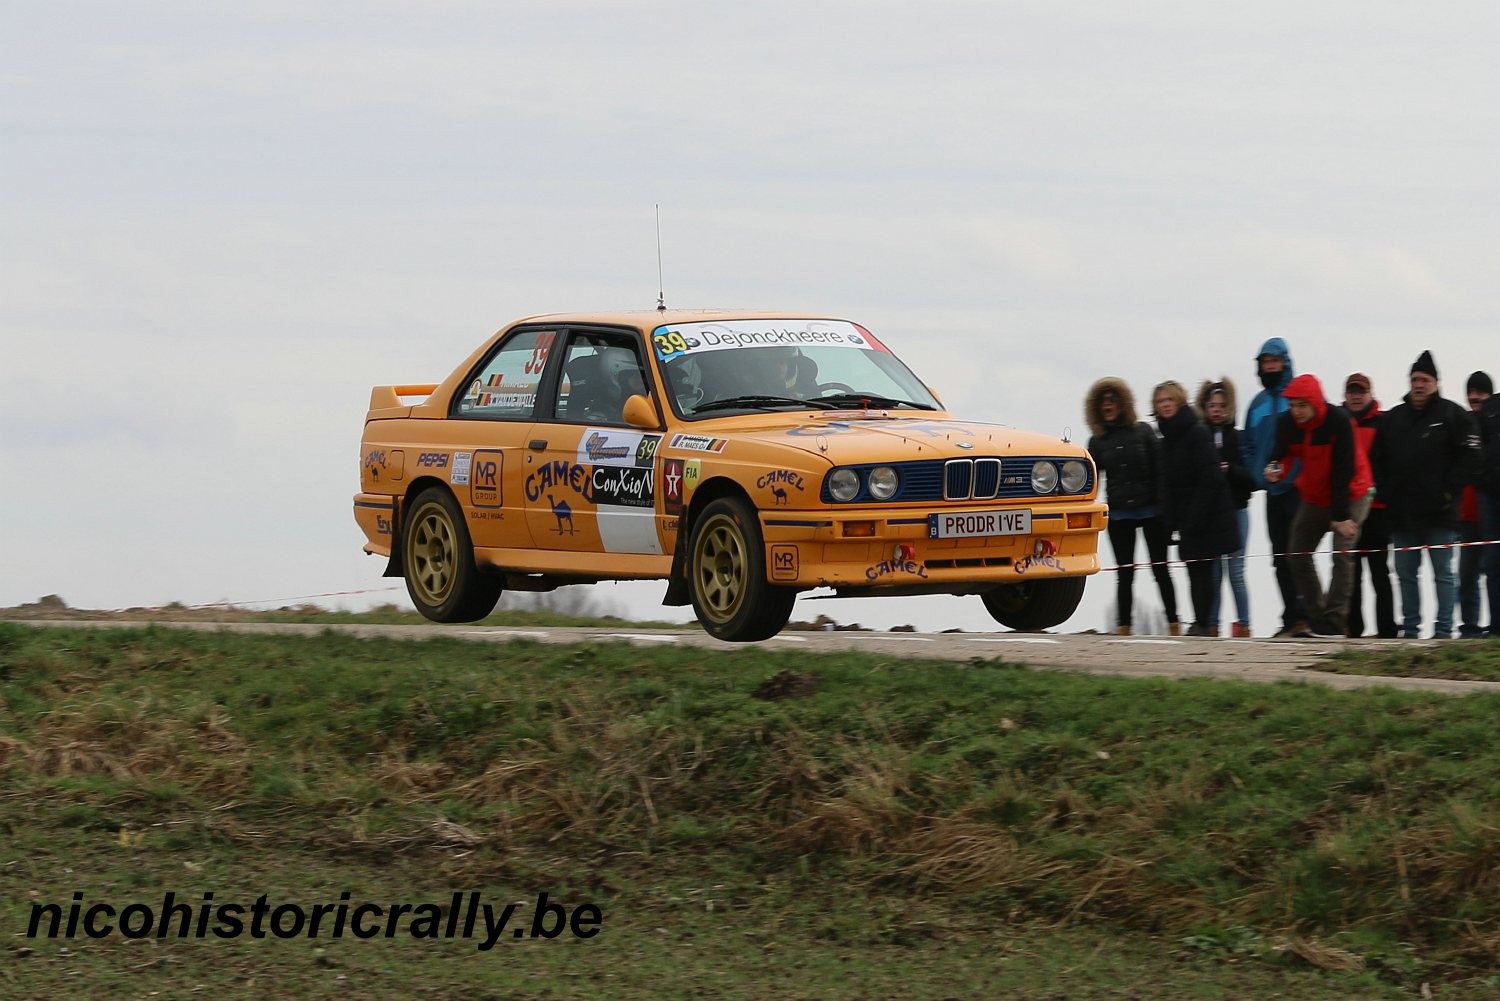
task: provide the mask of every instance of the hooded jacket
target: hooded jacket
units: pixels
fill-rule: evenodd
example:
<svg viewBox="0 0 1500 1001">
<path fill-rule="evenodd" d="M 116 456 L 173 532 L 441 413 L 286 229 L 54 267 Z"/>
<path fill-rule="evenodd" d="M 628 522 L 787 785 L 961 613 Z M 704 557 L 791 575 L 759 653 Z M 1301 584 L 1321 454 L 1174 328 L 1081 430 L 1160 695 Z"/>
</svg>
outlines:
<svg viewBox="0 0 1500 1001">
<path fill-rule="evenodd" d="M 1287 402 L 1281 393 L 1295 376 L 1293 363 L 1285 340 L 1274 336 L 1265 342 L 1256 354 L 1257 376 L 1261 375 L 1260 356 L 1270 354 L 1282 357 L 1286 362 L 1280 379 L 1272 386 L 1262 389 L 1252 400 L 1246 415 L 1244 442 L 1244 463 L 1253 479 L 1256 489 L 1264 489 L 1271 494 L 1283 494 L 1295 488 L 1292 481 L 1296 471 L 1290 470 L 1291 475 L 1274 484 L 1268 484 L 1264 478 L 1264 469 L 1270 460 L 1271 452 L 1275 444 L 1277 419 L 1287 411 Z"/>
<path fill-rule="evenodd" d="M 1384 414 L 1370 449 L 1370 461 L 1380 498 L 1388 505 L 1395 530 L 1418 531 L 1428 528 L 1454 529 L 1457 525 L 1457 506 L 1463 486 L 1482 477 L 1484 464 L 1477 425 L 1468 410 L 1434 392 L 1420 411 L 1414 407 L 1409 393 L 1402 403 Z"/>
<path fill-rule="evenodd" d="M 1278 418 L 1276 442 L 1271 457 L 1272 461 L 1298 460 L 1301 466 L 1295 477 L 1295 485 L 1303 501 L 1316 507 L 1329 509 L 1332 522 L 1348 519 L 1350 502 L 1363 498 L 1370 492 L 1373 482 L 1365 450 L 1358 446 L 1354 427 L 1346 414 L 1326 401 L 1321 383 L 1314 375 L 1304 374 L 1293 379 L 1282 393 L 1286 399 L 1305 399 L 1313 405 L 1313 417 L 1305 424 L 1297 424 L 1290 411 Z"/>
<path fill-rule="evenodd" d="M 1186 560 L 1204 559 L 1230 554 L 1240 548 L 1239 530 L 1225 477 L 1221 471 L 1210 432 L 1199 420 L 1193 407 L 1184 405 L 1172 417 L 1159 420 L 1163 436 L 1163 508 L 1168 528 L 1179 536 L 1179 554 Z"/>
<path fill-rule="evenodd" d="M 1092 432 L 1087 448 L 1099 471 L 1105 478 L 1107 501 L 1112 511 L 1127 513 L 1137 512 L 1137 517 L 1154 515 L 1159 501 L 1157 494 L 1161 470 L 1160 443 L 1154 428 L 1138 419 L 1133 394 L 1122 379 L 1108 377 L 1097 380 L 1088 390 L 1085 400 L 1085 418 Z M 1105 391 L 1113 391 L 1120 400 L 1119 414 L 1113 423 L 1105 424 L 1100 411 L 1100 403 Z"/>
<path fill-rule="evenodd" d="M 1255 488 L 1254 480 L 1244 463 L 1242 433 L 1233 426 L 1237 411 L 1235 385 L 1226 375 L 1216 380 L 1204 380 L 1198 389 L 1195 404 L 1213 439 L 1229 487 L 1231 498 L 1236 508 L 1245 508 Z M 1214 424 L 1209 420 L 1207 406 L 1209 399 L 1218 388 L 1225 392 L 1229 417 L 1225 424 Z"/>
</svg>

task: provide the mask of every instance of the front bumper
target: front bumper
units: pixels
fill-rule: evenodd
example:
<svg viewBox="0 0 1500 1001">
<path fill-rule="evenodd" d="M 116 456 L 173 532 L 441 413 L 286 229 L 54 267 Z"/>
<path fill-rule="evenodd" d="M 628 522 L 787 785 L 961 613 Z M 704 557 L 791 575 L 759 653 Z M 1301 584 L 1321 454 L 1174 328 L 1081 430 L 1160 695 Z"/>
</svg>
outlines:
<svg viewBox="0 0 1500 1001">
<path fill-rule="evenodd" d="M 809 512 L 761 511 L 768 579 L 779 585 L 915 593 L 984 590 L 993 585 L 1043 578 L 1089 575 L 1099 571 L 1099 535 L 1107 527 L 1107 507 L 1101 500 L 1029 505 L 1032 515 L 1031 534 L 948 539 L 928 538 L 928 518 L 937 508 L 854 508 Z"/>
</svg>

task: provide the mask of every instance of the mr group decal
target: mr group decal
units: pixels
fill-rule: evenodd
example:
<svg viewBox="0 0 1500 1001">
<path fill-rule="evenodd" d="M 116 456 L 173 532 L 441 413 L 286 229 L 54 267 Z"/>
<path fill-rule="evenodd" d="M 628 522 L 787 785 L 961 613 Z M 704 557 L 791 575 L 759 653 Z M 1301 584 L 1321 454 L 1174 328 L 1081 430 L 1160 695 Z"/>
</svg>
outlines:
<svg viewBox="0 0 1500 1001">
<path fill-rule="evenodd" d="M 800 563 L 798 546 L 790 544 L 776 544 L 772 545 L 771 574 L 773 580 L 796 580 L 800 574 Z"/>
<path fill-rule="evenodd" d="M 476 450 L 471 457 L 469 482 L 471 505 L 477 508 L 498 508 L 502 506 L 503 498 L 502 488 L 503 478 L 503 452 L 496 450 Z"/>
</svg>

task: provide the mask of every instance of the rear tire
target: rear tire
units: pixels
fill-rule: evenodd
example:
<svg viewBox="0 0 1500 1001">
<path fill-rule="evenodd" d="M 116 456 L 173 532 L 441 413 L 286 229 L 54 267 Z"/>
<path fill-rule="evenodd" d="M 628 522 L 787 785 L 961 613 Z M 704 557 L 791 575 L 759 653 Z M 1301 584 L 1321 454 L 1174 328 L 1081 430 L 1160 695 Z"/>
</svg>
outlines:
<svg viewBox="0 0 1500 1001">
<path fill-rule="evenodd" d="M 1065 622 L 1076 610 L 1083 595 L 1086 577 L 1048 578 L 1003 585 L 981 596 L 986 608 L 997 622 L 1014 630 L 1025 632 L 1038 632 Z"/>
<path fill-rule="evenodd" d="M 764 544 L 754 512 L 741 498 L 726 497 L 710 502 L 692 525 L 687 564 L 688 588 L 697 619 L 708 634 L 725 641 L 748 642 L 769 638 L 780 632 L 788 622 L 796 597 L 795 589 L 770 585 L 766 577 Z"/>
<path fill-rule="evenodd" d="M 472 622 L 483 618 L 492 612 L 503 589 L 501 579 L 482 572 L 475 563 L 472 543 L 459 504 L 448 491 L 440 487 L 431 487 L 421 492 L 414 501 L 404 522 L 402 544 L 405 578 L 409 595 L 416 608 L 429 620 L 445 623 Z"/>
</svg>

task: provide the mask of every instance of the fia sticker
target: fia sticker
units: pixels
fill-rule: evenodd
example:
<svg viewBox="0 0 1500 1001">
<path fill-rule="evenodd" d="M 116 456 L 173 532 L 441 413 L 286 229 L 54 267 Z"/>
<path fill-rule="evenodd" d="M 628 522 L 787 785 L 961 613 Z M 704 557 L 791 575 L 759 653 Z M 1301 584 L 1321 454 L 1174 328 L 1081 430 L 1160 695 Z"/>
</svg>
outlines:
<svg viewBox="0 0 1500 1001">
<path fill-rule="evenodd" d="M 701 477 L 701 459 L 689 459 L 684 463 L 683 470 L 684 496 L 690 496 L 699 484 Z"/>
</svg>

